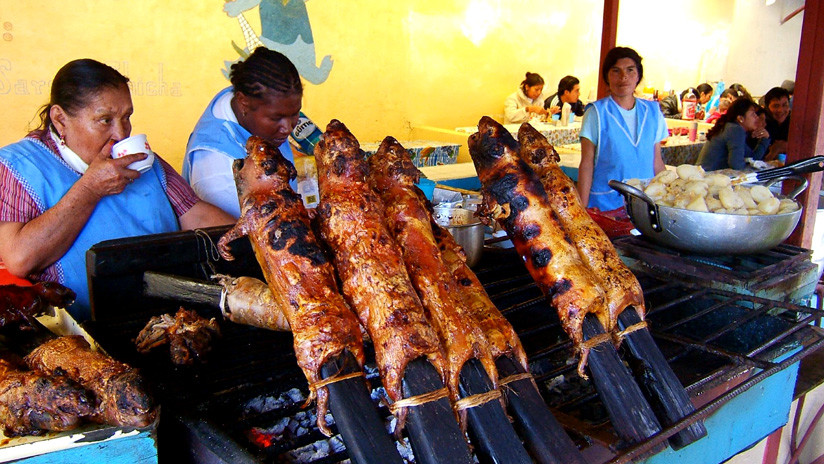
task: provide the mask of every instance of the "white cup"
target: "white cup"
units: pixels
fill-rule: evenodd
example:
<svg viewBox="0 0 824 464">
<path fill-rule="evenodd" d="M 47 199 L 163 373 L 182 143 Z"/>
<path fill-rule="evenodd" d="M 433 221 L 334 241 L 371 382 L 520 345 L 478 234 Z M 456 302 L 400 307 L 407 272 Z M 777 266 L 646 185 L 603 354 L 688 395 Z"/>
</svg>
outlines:
<svg viewBox="0 0 824 464">
<path fill-rule="evenodd" d="M 154 161 L 155 156 L 149 145 L 145 134 L 137 134 L 122 140 L 115 144 L 112 148 L 112 158 L 117 159 L 130 154 L 141 153 L 145 153 L 149 156 L 146 159 L 132 163 L 127 168 L 136 170 L 142 173 L 150 169 Z"/>
</svg>

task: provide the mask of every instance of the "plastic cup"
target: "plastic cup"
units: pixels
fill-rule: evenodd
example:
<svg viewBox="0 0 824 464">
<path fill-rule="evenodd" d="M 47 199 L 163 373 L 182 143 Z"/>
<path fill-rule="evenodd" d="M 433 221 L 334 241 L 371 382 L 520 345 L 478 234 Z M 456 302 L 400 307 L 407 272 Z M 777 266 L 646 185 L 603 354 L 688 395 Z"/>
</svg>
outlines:
<svg viewBox="0 0 824 464">
<path fill-rule="evenodd" d="M 155 156 L 149 145 L 145 134 L 137 134 L 122 140 L 115 144 L 112 148 L 112 158 L 117 159 L 130 154 L 141 153 L 145 153 L 149 156 L 146 159 L 132 163 L 127 168 L 136 170 L 142 173 L 150 169 L 154 161 Z"/>
</svg>

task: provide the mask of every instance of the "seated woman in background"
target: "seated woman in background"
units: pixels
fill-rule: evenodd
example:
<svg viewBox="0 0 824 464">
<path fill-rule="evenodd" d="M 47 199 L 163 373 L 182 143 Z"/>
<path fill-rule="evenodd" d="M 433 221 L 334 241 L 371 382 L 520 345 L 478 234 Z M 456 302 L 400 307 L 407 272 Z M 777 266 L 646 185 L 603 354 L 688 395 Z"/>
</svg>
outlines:
<svg viewBox="0 0 824 464">
<path fill-rule="evenodd" d="M 790 122 L 790 95 L 788 91 L 781 87 L 774 87 L 767 92 L 764 97 L 765 102 L 766 120 L 766 129 L 771 140 L 771 144 L 769 148 L 769 152 L 765 159 L 769 160 L 776 159 L 780 153 L 786 153 L 788 134 Z"/>
<path fill-rule="evenodd" d="M 506 99 L 504 109 L 505 116 L 504 120 L 504 124 L 519 124 L 528 121 L 533 115 L 546 116 L 550 113 L 544 107 L 545 95 L 543 94 L 544 80 L 539 74 L 535 73 L 527 72 L 525 76 L 525 80 L 520 84 L 520 88 Z"/>
<path fill-rule="evenodd" d="M 737 92 L 731 89 L 727 89 L 722 92 L 719 99 L 719 103 L 717 107 L 713 109 L 706 119 L 706 123 L 712 123 L 719 119 L 722 115 L 726 113 L 730 106 L 737 98 Z"/>
<path fill-rule="evenodd" d="M 559 81 L 557 92 L 545 100 L 545 107 L 551 115 L 562 114 L 563 105 L 568 104 L 571 108 L 571 113 L 579 117 L 583 116 L 584 112 L 584 106 L 579 98 L 580 94 L 580 84 L 579 79 L 573 76 L 566 76 Z"/>
<path fill-rule="evenodd" d="M 727 112 L 718 119 L 716 123 L 707 133 L 707 141 L 702 148 L 697 161 L 706 171 L 711 171 L 729 168 L 740 170 L 747 166 L 745 158 L 751 158 L 755 160 L 762 160 L 766 153 L 769 142 L 769 136 L 765 128 L 758 129 L 757 103 L 746 98 L 740 98 L 731 104 Z M 747 137 L 748 133 L 759 141 L 754 151 L 747 144 Z"/>
<path fill-rule="evenodd" d="M 698 99 L 698 106 L 696 112 L 696 119 L 701 120 L 705 119 L 706 115 L 706 109 L 705 105 L 709 102 L 711 98 L 713 93 L 713 87 L 706 83 L 702 83 L 696 87 L 696 92 Z"/>
<path fill-rule="evenodd" d="M 104 240 L 234 223 L 233 218 L 214 206 L 200 200 L 176 171 L 158 156 L 148 171 L 141 173 L 128 167 L 131 163 L 146 159 L 147 153 L 133 153 L 114 160 L 111 155 L 112 145 L 130 136 L 133 108 L 127 78 L 111 67 L 90 59 L 71 61 L 61 68 L 52 81 L 49 103 L 41 110 L 41 126 L 20 141 L 0 149 L 0 257 L 7 268 L 14 275 L 40 281 L 55 281 L 73 290 L 77 295 L 76 301 L 68 310 L 80 322 L 90 317 L 86 265 L 86 253 L 89 248 Z"/>
</svg>

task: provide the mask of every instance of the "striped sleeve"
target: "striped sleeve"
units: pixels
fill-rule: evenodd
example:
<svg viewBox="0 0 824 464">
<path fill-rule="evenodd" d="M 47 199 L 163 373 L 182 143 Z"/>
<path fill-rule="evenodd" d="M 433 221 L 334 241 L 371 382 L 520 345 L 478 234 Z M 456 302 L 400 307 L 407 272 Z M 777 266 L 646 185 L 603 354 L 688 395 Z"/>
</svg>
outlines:
<svg viewBox="0 0 824 464">
<path fill-rule="evenodd" d="M 4 164 L 0 163 L 0 221 L 25 223 L 42 214 L 29 194 L 24 188 L 22 184 Z"/>
<path fill-rule="evenodd" d="M 188 211 L 200 200 L 192 189 L 182 176 L 175 171 L 173 167 L 160 157 L 156 157 L 160 162 L 166 176 L 167 183 L 166 190 L 167 196 L 174 211 L 178 218 Z"/>
</svg>

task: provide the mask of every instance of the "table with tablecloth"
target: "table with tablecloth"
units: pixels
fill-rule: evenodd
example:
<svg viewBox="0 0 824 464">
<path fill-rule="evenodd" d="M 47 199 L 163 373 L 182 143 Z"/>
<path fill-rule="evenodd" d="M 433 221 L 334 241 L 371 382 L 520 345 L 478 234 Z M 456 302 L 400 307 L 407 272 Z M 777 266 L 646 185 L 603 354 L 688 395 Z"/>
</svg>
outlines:
<svg viewBox="0 0 824 464">
<path fill-rule="evenodd" d="M 446 165 L 453 164 L 457 162 L 460 145 L 436 141 L 424 140 L 416 140 L 412 141 L 399 141 L 404 148 L 408 151 L 414 164 L 418 167 Z M 374 154 L 378 149 L 381 143 L 361 143 L 361 149 L 368 155 Z"/>
<path fill-rule="evenodd" d="M 546 122 L 530 121 L 530 124 L 543 135 L 548 141 L 554 145 L 561 145 L 575 143 L 579 142 L 579 135 L 581 128 L 580 122 L 575 122 L 571 123 L 566 126 L 562 126 Z M 477 132 L 477 126 L 466 126 L 456 128 L 455 130 L 462 133 L 471 134 Z M 508 124 L 503 126 L 517 139 L 517 133 L 521 125 L 519 124 Z"/>
</svg>

